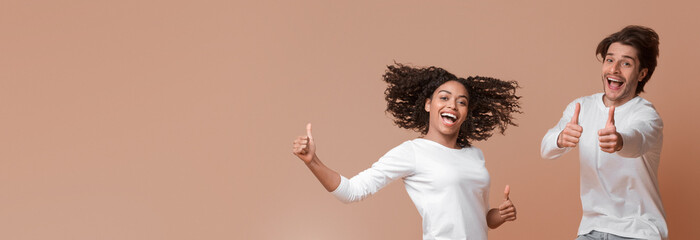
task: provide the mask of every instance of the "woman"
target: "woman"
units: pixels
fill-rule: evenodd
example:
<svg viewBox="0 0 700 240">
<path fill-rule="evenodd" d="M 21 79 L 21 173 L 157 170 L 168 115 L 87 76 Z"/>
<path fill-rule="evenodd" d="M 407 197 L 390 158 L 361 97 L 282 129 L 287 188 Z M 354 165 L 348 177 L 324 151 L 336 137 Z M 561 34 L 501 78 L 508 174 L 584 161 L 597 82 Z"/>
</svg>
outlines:
<svg viewBox="0 0 700 240">
<path fill-rule="evenodd" d="M 516 209 L 508 197 L 509 187 L 505 188 L 505 201 L 497 208 L 488 209 L 488 199 L 490 179 L 481 150 L 470 145 L 472 140 L 484 140 L 490 137 L 494 129 L 498 128 L 502 134 L 508 125 L 514 125 L 511 113 L 520 113 L 519 97 L 515 95 L 516 82 L 484 77 L 459 78 L 443 69 L 435 67 L 417 68 L 397 64 L 389 67 L 383 78 L 388 84 L 386 91 L 387 111 L 393 114 L 395 125 L 420 132 L 424 137 L 407 141 L 389 151 L 368 169 L 350 179 L 346 178 L 324 165 L 316 155 L 316 147 L 311 132 L 311 125 L 307 124 L 307 135 L 298 137 L 294 142 L 293 153 L 301 159 L 326 189 L 340 200 L 347 203 L 361 200 L 377 191 L 392 181 L 401 178 L 404 182 L 407 191 L 423 219 L 423 239 L 487 239 L 487 227 L 496 228 L 506 221 L 516 220 Z"/>
</svg>

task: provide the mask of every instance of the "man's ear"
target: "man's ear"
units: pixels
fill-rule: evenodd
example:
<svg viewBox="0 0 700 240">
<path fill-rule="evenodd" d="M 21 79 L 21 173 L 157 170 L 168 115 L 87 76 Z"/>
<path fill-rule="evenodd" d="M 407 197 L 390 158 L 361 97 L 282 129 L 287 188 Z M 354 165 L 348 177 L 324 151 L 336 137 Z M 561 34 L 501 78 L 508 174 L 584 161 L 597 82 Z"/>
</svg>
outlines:
<svg viewBox="0 0 700 240">
<path fill-rule="evenodd" d="M 426 98 L 425 105 L 425 110 L 426 112 L 430 112 L 430 106 L 431 100 L 430 98 Z"/>
<path fill-rule="evenodd" d="M 638 81 L 641 82 L 646 76 L 648 72 L 648 68 L 643 68 L 640 72 Z"/>
</svg>

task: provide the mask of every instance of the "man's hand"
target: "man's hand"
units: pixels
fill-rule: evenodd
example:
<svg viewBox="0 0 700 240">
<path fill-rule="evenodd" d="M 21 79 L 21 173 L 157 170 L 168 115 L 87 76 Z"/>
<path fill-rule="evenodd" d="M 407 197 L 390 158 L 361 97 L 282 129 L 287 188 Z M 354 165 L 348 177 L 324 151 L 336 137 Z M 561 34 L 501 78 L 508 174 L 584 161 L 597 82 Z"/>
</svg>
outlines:
<svg viewBox="0 0 700 240">
<path fill-rule="evenodd" d="M 615 122 L 614 119 L 614 115 L 615 107 L 611 105 L 609 112 L 609 116 L 605 128 L 598 130 L 599 140 L 599 145 L 602 151 L 610 153 L 613 153 L 621 150 L 623 146 L 623 142 L 622 137 L 616 130 Z"/>
<path fill-rule="evenodd" d="M 578 143 L 582 133 L 583 129 L 578 123 L 578 119 L 580 110 L 580 103 L 576 103 L 574 114 L 570 122 L 566 126 L 564 130 L 560 133 L 557 139 L 557 146 L 561 148 L 564 147 L 576 147 Z"/>
</svg>

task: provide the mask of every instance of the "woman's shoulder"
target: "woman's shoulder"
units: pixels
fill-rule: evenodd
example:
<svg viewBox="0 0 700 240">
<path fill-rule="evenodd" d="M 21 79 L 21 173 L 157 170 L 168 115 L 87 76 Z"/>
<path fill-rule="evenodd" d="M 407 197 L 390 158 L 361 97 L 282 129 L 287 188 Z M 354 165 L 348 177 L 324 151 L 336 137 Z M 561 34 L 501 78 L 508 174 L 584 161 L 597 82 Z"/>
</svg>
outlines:
<svg viewBox="0 0 700 240">
<path fill-rule="evenodd" d="M 390 155 L 402 155 L 413 154 L 416 143 L 414 142 L 415 138 L 414 140 L 409 140 L 405 141 L 388 151 L 385 155 L 385 156 Z"/>
<path fill-rule="evenodd" d="M 462 148 L 465 152 L 470 153 L 477 155 L 481 158 L 483 158 L 484 155 L 481 149 L 472 145 L 472 146 Z"/>
</svg>

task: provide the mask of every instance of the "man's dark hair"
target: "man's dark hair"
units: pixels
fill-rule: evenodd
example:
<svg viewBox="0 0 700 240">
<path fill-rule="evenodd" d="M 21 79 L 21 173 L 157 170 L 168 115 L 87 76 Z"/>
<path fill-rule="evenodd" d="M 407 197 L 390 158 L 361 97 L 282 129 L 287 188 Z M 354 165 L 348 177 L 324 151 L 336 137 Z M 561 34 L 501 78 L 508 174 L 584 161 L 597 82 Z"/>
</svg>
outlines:
<svg viewBox="0 0 700 240">
<path fill-rule="evenodd" d="M 653 73 L 657 65 L 657 58 L 659 54 L 659 38 L 657 33 L 653 29 L 642 26 L 631 25 L 624 28 L 620 31 L 612 34 L 599 43 L 596 50 L 596 54 L 598 55 L 604 60 L 610 45 L 617 42 L 633 47 L 637 50 L 637 57 L 640 61 L 638 72 L 645 68 L 647 69 L 647 74 L 637 85 L 635 96 L 642 92 L 645 85 L 649 80 Z"/>
</svg>

